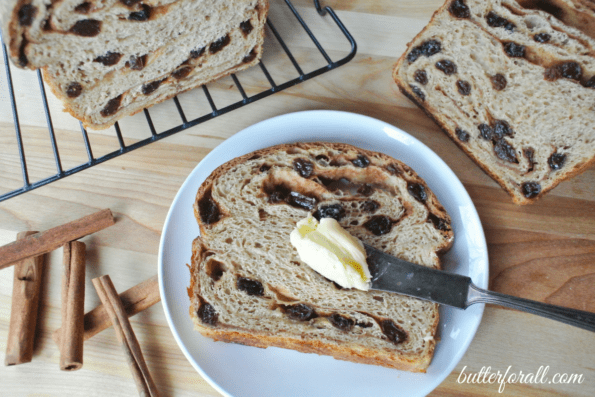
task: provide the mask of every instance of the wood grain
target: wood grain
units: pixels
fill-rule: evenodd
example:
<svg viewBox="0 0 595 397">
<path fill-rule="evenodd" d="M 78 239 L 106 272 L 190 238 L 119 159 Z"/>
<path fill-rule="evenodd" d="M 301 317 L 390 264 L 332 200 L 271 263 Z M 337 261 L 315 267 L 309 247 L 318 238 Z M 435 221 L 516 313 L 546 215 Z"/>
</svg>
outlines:
<svg viewBox="0 0 595 397">
<path fill-rule="evenodd" d="M 594 312 L 595 168 L 561 184 L 532 206 L 516 207 L 504 191 L 468 159 L 414 104 L 401 95 L 391 79 L 392 67 L 411 39 L 419 32 L 443 1 L 383 0 L 323 0 L 321 4 L 332 6 L 357 40 L 358 52 L 354 60 L 340 68 L 151 145 L 0 204 L 0 245 L 13 241 L 18 230 L 44 230 L 109 206 L 119 217 L 115 226 L 81 239 L 88 247 L 87 291 L 92 291 L 91 278 L 109 273 L 123 291 L 155 275 L 160 234 L 171 202 L 187 175 L 213 148 L 245 127 L 277 115 L 311 109 L 327 109 L 348 111 L 375 117 L 412 134 L 440 156 L 463 183 L 474 202 L 483 224 L 490 253 L 490 287 L 497 291 Z M 473 343 L 453 371 L 431 396 L 593 396 L 595 391 L 595 336 L 585 331 L 508 309 L 487 307 Z M 0 369 L 3 395 L 18 396 L 41 394 L 52 396 L 88 396 L 91 390 L 98 395 L 129 396 L 136 392 L 125 362 L 115 363 L 112 355 L 120 353 L 113 329 L 107 329 L 85 342 L 85 366 L 75 374 L 62 374 L 57 368 L 59 353 L 50 334 L 60 326 L 60 257 L 53 253 L 47 258 L 47 272 L 41 294 L 38 337 L 33 360 L 19 371 L 13 367 Z M 187 362 L 168 327 L 161 305 L 156 305 L 130 318 L 150 371 L 163 396 L 221 396 Z M 26 150 L 32 181 L 53 174 L 56 168 L 34 74 L 13 69 Z M 583 384 L 509 384 L 501 395 L 493 384 L 458 384 L 460 371 L 477 372 L 484 366 L 497 370 L 535 371 L 541 366 L 550 366 L 550 372 L 577 373 L 585 375 Z M 9 101 L 0 99 L 0 193 L 23 186 Z M 65 169 L 88 161 L 78 123 L 61 112 L 61 106 L 49 95 L 60 152 Z M 320 22 L 310 0 L 293 0 L 333 60 L 341 58 L 346 50 L 331 21 Z M 304 39 L 293 21 L 275 22 L 306 71 L 312 70 L 322 62 L 311 41 Z M 265 62 L 277 82 L 296 75 L 296 71 L 268 32 Z M 6 339 L 11 292 L 13 272 L 11 268 L 0 271 L 0 343 Z M 114 130 L 89 131 L 95 157 L 119 149 L 118 141 Z M 150 135 L 142 113 L 121 122 L 125 143 L 130 144 Z M 172 102 L 150 109 L 159 130 L 180 123 Z M 201 92 L 181 95 L 180 101 L 188 117 L 202 115 L 208 107 Z M 237 75 L 249 94 L 257 92 L 268 84 L 259 70 L 248 70 Z M 229 79 L 214 85 L 212 91 L 218 107 L 236 98 Z M 285 21 L 284 5 L 275 0 L 270 7 L 275 21 Z M 96 294 L 86 294 L 85 312 L 100 304 Z"/>
</svg>

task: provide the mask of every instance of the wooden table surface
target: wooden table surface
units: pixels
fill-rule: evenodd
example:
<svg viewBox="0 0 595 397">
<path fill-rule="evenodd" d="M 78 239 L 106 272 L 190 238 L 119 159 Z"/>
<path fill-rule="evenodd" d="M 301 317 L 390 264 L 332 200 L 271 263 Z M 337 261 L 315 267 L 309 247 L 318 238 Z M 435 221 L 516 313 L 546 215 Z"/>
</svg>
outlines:
<svg viewBox="0 0 595 397">
<path fill-rule="evenodd" d="M 69 177 L 0 203 L 0 245 L 13 241 L 18 231 L 47 229 L 105 208 L 111 208 L 118 220 L 113 227 L 82 239 L 88 246 L 86 312 L 100 303 L 90 279 L 108 273 L 120 292 L 156 274 L 159 237 L 167 211 L 180 185 L 198 162 L 216 146 L 245 127 L 279 114 L 312 109 L 330 109 L 354 112 L 374 117 L 405 130 L 429 146 L 455 171 L 472 198 L 482 221 L 489 248 L 491 290 L 593 312 L 595 309 L 595 167 L 564 183 L 531 206 L 516 206 L 499 186 L 476 166 L 416 107 L 400 93 L 391 78 L 391 69 L 407 43 L 420 31 L 443 0 L 374 0 L 327 0 L 354 36 L 359 47 L 355 59 L 344 66 L 235 111 Z M 477 373 L 484 367 L 497 371 L 535 373 L 541 366 L 549 368 L 549 374 L 582 374 L 583 384 L 507 384 L 502 396 L 595 396 L 595 334 L 535 316 L 488 305 L 473 343 L 454 370 L 431 396 L 498 395 L 498 385 L 458 383 L 459 373 Z M 47 256 L 33 361 L 20 366 L 0 367 L 0 396 L 131 396 L 137 392 L 112 328 L 102 332 L 85 343 L 83 368 L 73 373 L 58 370 L 59 352 L 50 335 L 60 326 L 60 292 L 61 256 L 60 249 Z M 131 318 L 150 371 L 163 396 L 219 396 L 218 392 L 196 373 L 179 349 L 167 325 L 161 303 Z M 11 68 L 31 181 L 56 173 L 35 73 Z M 7 95 L 5 76 L 0 77 L 0 193 L 22 186 L 12 115 Z M 272 1 L 270 16 L 306 72 L 325 63 L 311 43 L 299 30 L 283 2 Z M 78 123 L 60 110 L 60 104 L 48 94 L 63 166 L 65 170 L 87 161 Z M 350 48 L 329 17 L 319 17 L 309 0 L 293 1 L 334 60 L 343 57 Z M 13 269 L 0 270 L 0 359 L 3 363 L 10 313 Z M 268 30 L 265 61 L 276 81 L 284 81 L 297 75 Z M 126 145 L 147 137 L 148 129 L 143 114 L 124 119 L 120 124 Z M 114 128 L 104 131 L 89 131 L 95 158 L 119 148 Z M 181 123 L 172 101 L 150 109 L 158 132 Z M 230 77 L 210 86 L 213 97 L 220 106 L 241 99 Z M 203 94 L 190 93 L 179 96 L 189 120 L 207 112 Z M 238 74 L 249 96 L 269 87 L 258 69 Z"/>
</svg>

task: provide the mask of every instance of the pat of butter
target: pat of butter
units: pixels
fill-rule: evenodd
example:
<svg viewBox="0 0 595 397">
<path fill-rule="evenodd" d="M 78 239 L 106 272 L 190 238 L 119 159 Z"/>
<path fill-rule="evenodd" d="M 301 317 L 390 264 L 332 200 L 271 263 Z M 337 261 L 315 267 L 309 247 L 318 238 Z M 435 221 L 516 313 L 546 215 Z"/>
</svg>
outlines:
<svg viewBox="0 0 595 397">
<path fill-rule="evenodd" d="M 291 244 L 297 249 L 300 259 L 320 274 L 345 288 L 355 288 L 363 290 L 369 290 L 371 277 L 367 263 L 365 250 L 361 242 L 342 228 L 334 218 L 322 218 L 319 223 L 313 216 L 309 216 L 298 222 L 295 229 L 291 232 L 290 237 Z"/>
</svg>

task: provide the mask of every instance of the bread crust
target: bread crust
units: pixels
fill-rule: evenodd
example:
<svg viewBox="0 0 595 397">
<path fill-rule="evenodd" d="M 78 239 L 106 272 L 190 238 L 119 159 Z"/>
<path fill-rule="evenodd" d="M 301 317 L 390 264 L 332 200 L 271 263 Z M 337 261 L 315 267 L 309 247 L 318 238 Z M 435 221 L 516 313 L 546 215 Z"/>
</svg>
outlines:
<svg viewBox="0 0 595 397">
<path fill-rule="evenodd" d="M 214 340 L 237 343 L 264 348 L 270 346 L 293 349 L 302 352 L 329 355 L 338 359 L 360 363 L 379 365 L 391 368 L 416 372 L 425 372 L 431 361 L 436 343 L 435 339 L 428 340 L 429 348 L 423 355 L 415 354 L 408 355 L 396 350 L 392 351 L 369 348 L 362 345 L 335 344 L 307 338 L 295 338 L 264 333 L 254 330 L 228 326 L 214 327 L 200 321 L 197 314 L 202 301 L 200 280 L 198 276 L 208 256 L 214 254 L 208 246 L 209 234 L 211 227 L 201 221 L 199 205 L 202 199 L 210 196 L 214 182 L 247 161 L 282 152 L 290 152 L 296 148 L 303 150 L 311 150 L 322 146 L 341 152 L 354 150 L 370 158 L 379 158 L 401 166 L 408 172 L 405 180 L 423 185 L 427 193 L 426 205 L 430 211 L 450 223 L 450 218 L 429 187 L 417 174 L 403 163 L 384 154 L 358 148 L 342 143 L 331 143 L 314 142 L 310 143 L 283 144 L 255 151 L 231 160 L 215 169 L 199 187 L 194 204 L 194 213 L 201 231 L 201 237 L 197 237 L 193 244 L 191 272 L 191 284 L 188 291 L 191 298 L 190 315 L 198 331 Z M 445 252 L 453 245 L 452 231 L 449 231 L 436 251 Z M 437 305 L 434 305 L 435 315 L 430 332 L 435 335 L 439 320 Z M 224 217 L 231 214 L 219 204 L 219 209 Z M 439 259 L 436 266 L 440 267 Z"/>
<path fill-rule="evenodd" d="M 413 38 L 394 66 L 392 76 L 400 91 L 421 109 L 430 117 L 451 140 L 489 176 L 497 182 L 511 197 L 514 203 L 520 205 L 532 204 L 558 185 L 562 181 L 569 179 L 583 172 L 595 164 L 595 155 L 585 162 L 575 165 L 573 169 L 552 180 L 550 184 L 542 188 L 539 194 L 531 198 L 527 198 L 510 188 L 506 183 L 502 176 L 495 172 L 486 164 L 466 145 L 457 138 L 456 133 L 441 116 L 440 110 L 421 100 L 417 97 L 407 82 L 402 79 L 399 75 L 400 70 L 406 61 L 407 55 L 412 48 L 413 44 L 425 35 L 435 22 L 438 16 L 447 11 L 448 6 L 451 4 L 452 0 L 447 0 L 439 9 L 435 11 L 426 27 Z M 573 1 L 574 6 L 581 5 L 580 2 Z M 475 21 L 468 21 L 472 23 L 477 24 Z"/>
</svg>

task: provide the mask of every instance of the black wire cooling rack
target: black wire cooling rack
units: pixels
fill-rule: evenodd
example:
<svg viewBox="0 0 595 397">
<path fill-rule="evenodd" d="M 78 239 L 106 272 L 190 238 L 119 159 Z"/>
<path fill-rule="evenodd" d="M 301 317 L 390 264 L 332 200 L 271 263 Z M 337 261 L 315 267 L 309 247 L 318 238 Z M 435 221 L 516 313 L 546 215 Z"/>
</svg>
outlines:
<svg viewBox="0 0 595 397">
<path fill-rule="evenodd" d="M 71 168 L 63 169 L 62 161 L 59 154 L 58 145 L 41 73 L 37 70 L 37 76 L 39 83 L 42 100 L 47 122 L 47 126 L 57 172 L 52 176 L 32 182 L 30 180 L 25 151 L 11 73 L 11 66 L 8 60 L 5 44 L 2 46 L 5 66 L 7 87 L 13 116 L 16 135 L 16 144 L 22 172 L 23 186 L 19 188 L 0 195 L 0 202 L 71 175 L 159 140 L 222 115 L 327 72 L 347 63 L 355 56 L 357 48 L 355 40 L 331 7 L 322 8 L 318 0 L 314 0 L 314 6 L 321 18 L 330 15 L 351 46 L 350 52 L 343 59 L 333 62 L 300 14 L 290 0 L 285 0 L 286 5 L 327 63 L 326 65 L 307 73 L 303 72 L 302 68 L 294 56 L 269 17 L 267 24 L 268 28 L 299 75 L 298 77 L 281 83 L 276 83 L 262 60 L 258 66 L 272 87 L 249 97 L 235 74 L 230 75 L 236 87 L 243 99 L 222 108 L 217 108 L 207 86 L 203 84 L 202 89 L 212 111 L 197 118 L 188 120 L 177 97 L 172 99 L 182 121 L 180 125 L 158 132 L 155 127 L 149 110 L 144 108 L 144 113 L 151 135 L 130 145 L 125 144 L 119 122 L 114 125 L 119 145 L 119 149 L 98 157 L 94 156 L 87 131 L 80 125 L 82 135 L 88 161 Z"/>
</svg>

